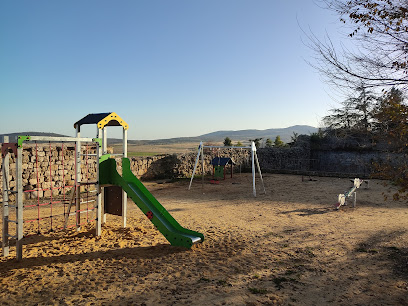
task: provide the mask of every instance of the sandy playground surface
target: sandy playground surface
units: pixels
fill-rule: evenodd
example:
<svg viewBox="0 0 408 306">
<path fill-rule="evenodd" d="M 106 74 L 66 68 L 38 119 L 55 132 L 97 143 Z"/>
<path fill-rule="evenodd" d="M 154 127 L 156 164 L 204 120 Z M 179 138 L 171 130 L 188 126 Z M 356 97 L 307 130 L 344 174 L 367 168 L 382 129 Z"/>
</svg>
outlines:
<svg viewBox="0 0 408 306">
<path fill-rule="evenodd" d="M 359 188 L 357 208 L 346 206 L 337 211 L 333 209 L 338 193 L 346 191 L 351 185 L 349 179 L 325 178 L 302 182 L 300 176 L 266 174 L 265 179 L 267 194 L 252 198 L 250 174 L 245 174 L 214 185 L 206 183 L 202 189 L 199 179 L 194 183 L 191 191 L 187 190 L 188 181 L 162 184 L 153 182 L 145 184 L 182 226 L 202 232 L 207 240 L 189 250 L 171 246 L 134 204 L 129 201 L 128 228 L 120 228 L 121 221 L 119 217 L 109 215 L 101 237 L 95 237 L 93 224 L 77 233 L 73 230 L 31 237 L 24 247 L 24 259 L 20 263 L 15 260 L 15 248 L 11 247 L 11 258 L 0 258 L 0 305 L 159 305 L 408 305 L 408 204 L 387 200 L 381 195 L 391 187 L 384 187 L 381 181 L 371 180 L 369 189 Z"/>
</svg>

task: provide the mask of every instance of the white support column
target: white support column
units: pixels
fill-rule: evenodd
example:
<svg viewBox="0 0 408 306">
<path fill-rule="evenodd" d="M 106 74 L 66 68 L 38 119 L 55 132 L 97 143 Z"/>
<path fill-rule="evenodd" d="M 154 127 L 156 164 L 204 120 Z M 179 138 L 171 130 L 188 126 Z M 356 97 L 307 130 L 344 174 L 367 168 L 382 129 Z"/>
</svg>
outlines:
<svg viewBox="0 0 408 306">
<path fill-rule="evenodd" d="M 127 196 L 126 192 L 122 189 L 122 226 L 125 227 L 126 227 L 127 223 Z M 123 129 L 123 158 L 127 158 L 127 130 Z"/>
<path fill-rule="evenodd" d="M 107 154 L 107 131 L 105 126 L 102 130 L 102 154 Z"/>
<path fill-rule="evenodd" d="M 255 172 L 255 157 L 256 147 L 254 143 L 255 142 L 251 142 L 251 163 L 252 171 L 253 189 L 253 194 L 255 198 L 256 196 L 256 192 L 255 177 L 256 173 Z"/>
<path fill-rule="evenodd" d="M 204 158 L 204 149 L 202 144 L 201 149 L 201 159 L 202 175 L 202 188 L 204 188 L 204 179 L 205 173 Z"/>
<path fill-rule="evenodd" d="M 254 154 L 257 167 L 258 171 L 261 181 L 264 193 L 265 195 L 266 193 L 266 192 L 263 179 L 260 167 L 259 162 L 257 155 L 256 150 L 255 150 Z"/>
<path fill-rule="evenodd" d="M 103 127 L 102 132 L 102 155 L 107 154 L 107 132 L 106 127 Z M 104 210 L 102 221 L 103 224 L 106 223 L 106 214 Z M 105 201 L 105 199 L 102 200 Z"/>
<path fill-rule="evenodd" d="M 101 155 L 102 151 L 102 147 L 99 144 L 99 142 L 97 142 L 96 158 L 97 168 L 97 178 L 98 182 L 96 187 L 97 189 L 97 202 L 96 217 L 97 221 L 96 222 L 96 236 L 100 236 L 101 234 L 102 214 L 102 189 L 99 182 L 99 159 Z M 97 138 L 101 138 L 102 130 L 97 128 Z"/>
<path fill-rule="evenodd" d="M 2 172 L 2 177 L 3 211 L 3 216 L 2 245 L 2 252 L 4 257 L 9 256 L 9 221 L 8 223 L 9 217 L 9 209 L 8 196 L 10 188 L 9 187 L 9 154 L 7 151 L 2 159 L 2 163 L 3 167 Z M 3 143 L 9 143 L 9 137 L 4 135 L 3 139 Z"/>
<path fill-rule="evenodd" d="M 204 143 L 200 142 L 198 149 L 197 157 L 196 158 L 194 167 L 193 172 L 191 177 L 190 182 L 188 189 L 189 190 L 190 190 L 195 173 L 200 159 L 200 156 L 203 144 Z"/>
<path fill-rule="evenodd" d="M 81 179 L 81 141 L 79 140 L 80 136 L 80 127 L 79 124 L 76 128 L 76 138 L 77 136 L 76 145 L 76 152 L 75 169 L 75 173 L 76 173 L 75 177 L 76 199 L 76 203 L 75 207 L 76 213 L 75 215 L 76 219 L 76 230 L 80 232 L 80 195 L 81 191 L 80 184 L 82 180 Z"/>
<path fill-rule="evenodd" d="M 16 172 L 17 176 L 17 187 L 16 185 L 17 193 L 17 209 L 16 213 L 17 219 L 17 231 L 16 250 L 16 254 L 17 260 L 21 260 L 23 256 L 23 197 L 22 174 L 22 154 L 23 148 L 18 147 L 17 150 Z"/>
</svg>

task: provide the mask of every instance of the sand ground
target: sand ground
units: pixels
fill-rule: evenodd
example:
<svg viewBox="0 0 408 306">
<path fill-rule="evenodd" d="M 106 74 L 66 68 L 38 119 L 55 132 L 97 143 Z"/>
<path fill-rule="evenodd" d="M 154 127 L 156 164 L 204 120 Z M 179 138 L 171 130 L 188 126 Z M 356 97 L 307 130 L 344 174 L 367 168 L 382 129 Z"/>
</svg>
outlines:
<svg viewBox="0 0 408 306">
<path fill-rule="evenodd" d="M 129 201 L 128 228 L 120 228 L 121 221 L 119 217 L 109 215 L 101 237 L 95 237 L 93 223 L 79 232 L 72 230 L 30 237 L 24 247 L 24 260 L 16 262 L 13 246 L 9 258 L 0 257 L 0 304 L 9 305 L 213 305 L 408 305 L 408 204 L 384 199 L 382 193 L 395 190 L 384 186 L 381 181 L 371 180 L 369 189 L 358 189 L 357 207 L 346 206 L 337 211 L 333 209 L 338 193 L 346 191 L 351 185 L 348 179 L 318 177 L 316 181 L 302 181 L 300 176 L 268 174 L 264 175 L 267 194 L 252 195 L 250 175 L 245 174 L 214 185 L 207 182 L 202 187 L 198 179 L 191 190 L 187 190 L 188 181 L 161 183 L 151 182 L 145 185 L 182 226 L 202 232 L 205 236 L 205 241 L 189 250 L 171 246 L 134 204 Z"/>
</svg>

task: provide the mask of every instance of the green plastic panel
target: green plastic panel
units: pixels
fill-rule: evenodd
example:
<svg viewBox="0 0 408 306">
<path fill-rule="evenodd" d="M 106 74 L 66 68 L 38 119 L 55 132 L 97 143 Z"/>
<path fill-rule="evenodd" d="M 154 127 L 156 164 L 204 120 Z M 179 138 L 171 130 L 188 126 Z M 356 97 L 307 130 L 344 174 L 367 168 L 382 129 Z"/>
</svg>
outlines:
<svg viewBox="0 0 408 306">
<path fill-rule="evenodd" d="M 20 136 L 18 136 L 18 147 L 21 148 L 24 141 L 28 141 L 30 140 L 30 136 L 22 135 Z"/>
<path fill-rule="evenodd" d="M 100 138 L 93 138 L 92 140 L 93 142 L 97 142 L 100 148 L 101 146 L 102 148 L 102 139 Z"/>
<path fill-rule="evenodd" d="M 224 176 L 224 166 L 214 166 L 214 177 L 216 177 L 223 178 Z"/>
<path fill-rule="evenodd" d="M 122 176 L 117 172 L 116 165 L 116 161 L 113 159 L 106 159 L 101 161 L 99 171 L 100 175 L 99 180 L 101 185 L 111 184 L 112 185 L 120 186 L 156 227 L 164 236 L 169 241 L 171 245 L 189 248 L 196 242 L 204 242 L 204 235 L 200 233 L 182 227 L 135 176 L 133 174 L 130 168 L 130 162 L 128 158 L 122 158 Z"/>
</svg>

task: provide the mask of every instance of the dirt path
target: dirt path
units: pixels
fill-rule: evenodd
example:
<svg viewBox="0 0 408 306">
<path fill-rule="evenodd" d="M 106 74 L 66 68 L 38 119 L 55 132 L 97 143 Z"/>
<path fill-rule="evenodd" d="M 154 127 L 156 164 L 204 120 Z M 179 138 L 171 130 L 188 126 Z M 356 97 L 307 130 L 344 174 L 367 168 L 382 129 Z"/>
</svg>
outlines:
<svg viewBox="0 0 408 306">
<path fill-rule="evenodd" d="M 84 228 L 82 232 L 69 231 L 30 237 L 24 250 L 24 261 L 16 262 L 13 257 L 0 259 L 0 304 L 11 305 L 21 304 L 104 305 L 281 305 L 408 305 L 408 204 L 383 200 L 382 193 L 388 190 L 379 181 L 371 180 L 369 189 L 358 189 L 357 208 L 343 207 L 338 212 L 333 209 L 338 193 L 343 192 L 352 185 L 348 179 L 319 178 L 315 181 L 302 182 L 300 176 L 266 174 L 265 179 L 267 195 L 259 194 L 255 199 L 252 195 L 250 175 L 242 175 L 217 185 L 194 183 L 192 190 L 187 191 L 187 181 L 163 184 L 149 183 L 146 185 L 182 226 L 203 232 L 206 241 L 190 250 L 173 247 L 154 228 L 133 203 L 129 202 L 129 228 L 121 229 L 119 217 L 109 216 L 101 237 L 95 237 L 93 227 Z"/>
</svg>

